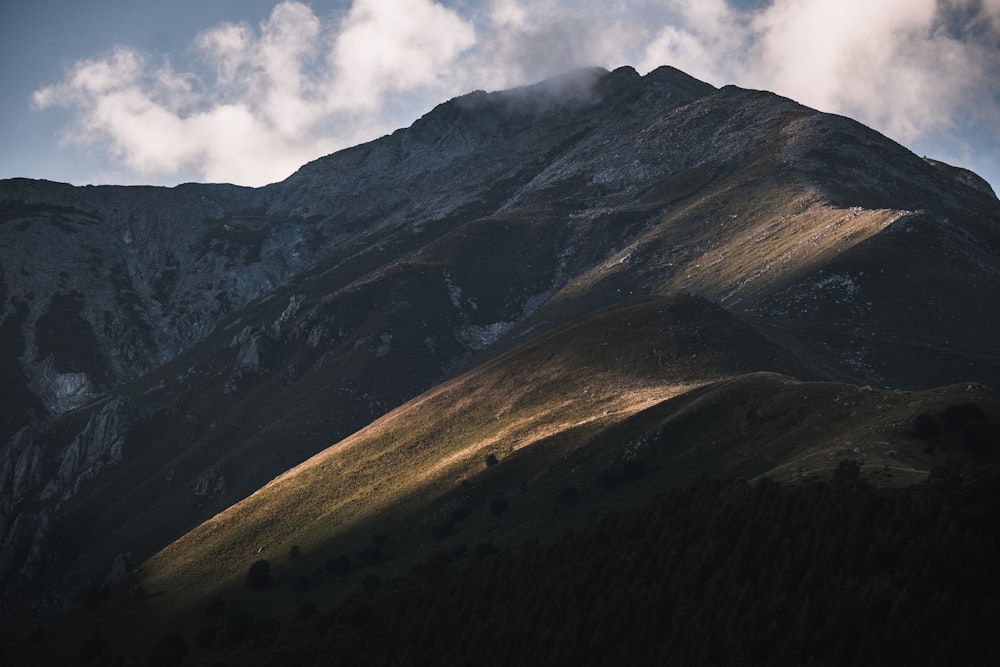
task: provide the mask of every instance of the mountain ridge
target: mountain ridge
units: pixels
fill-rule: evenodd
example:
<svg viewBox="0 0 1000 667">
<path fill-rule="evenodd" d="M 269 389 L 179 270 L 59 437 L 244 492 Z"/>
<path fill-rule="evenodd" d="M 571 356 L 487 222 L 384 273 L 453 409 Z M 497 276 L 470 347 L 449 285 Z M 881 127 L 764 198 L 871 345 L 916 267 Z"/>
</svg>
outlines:
<svg viewBox="0 0 1000 667">
<path fill-rule="evenodd" d="M 716 304 L 694 317 L 727 332 L 752 330 L 797 363 L 785 371 L 805 379 L 912 390 L 971 382 L 1000 386 L 995 330 L 1000 310 L 978 297 L 1000 282 L 1000 230 L 996 197 L 962 172 L 920 158 L 853 120 L 817 112 L 770 93 L 706 85 L 670 67 L 643 76 L 626 69 L 587 70 L 513 92 L 471 93 L 438 106 L 408 128 L 307 164 L 285 181 L 258 189 L 192 184 L 168 188 L 76 187 L 20 180 L 0 182 L 3 365 L 24 380 L 8 386 L 0 476 L 0 573 L 11 598 L 62 607 L 83 588 L 131 566 L 291 468 L 450 378 L 623 302 L 693 295 Z"/>
</svg>

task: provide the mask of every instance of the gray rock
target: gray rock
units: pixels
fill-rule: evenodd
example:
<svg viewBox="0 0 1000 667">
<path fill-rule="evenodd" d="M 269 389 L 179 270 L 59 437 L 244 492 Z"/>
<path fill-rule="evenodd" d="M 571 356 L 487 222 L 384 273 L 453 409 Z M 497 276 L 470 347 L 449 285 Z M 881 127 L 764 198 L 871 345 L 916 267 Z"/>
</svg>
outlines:
<svg viewBox="0 0 1000 667">
<path fill-rule="evenodd" d="M 59 455 L 60 464 L 55 477 L 48 482 L 40 495 L 41 500 L 56 499 L 56 508 L 77 494 L 84 483 L 96 477 L 101 471 L 122 462 L 126 434 L 131 425 L 133 416 L 129 405 L 121 399 L 115 398 L 107 402 L 101 410 L 91 417 L 84 428 Z"/>
</svg>

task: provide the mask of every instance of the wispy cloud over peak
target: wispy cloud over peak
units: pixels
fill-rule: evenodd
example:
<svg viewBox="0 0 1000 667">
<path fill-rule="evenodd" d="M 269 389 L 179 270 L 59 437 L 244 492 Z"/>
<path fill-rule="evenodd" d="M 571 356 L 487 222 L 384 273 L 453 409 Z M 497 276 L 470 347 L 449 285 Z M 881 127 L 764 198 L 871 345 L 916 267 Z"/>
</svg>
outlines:
<svg viewBox="0 0 1000 667">
<path fill-rule="evenodd" d="M 457 57 L 476 42 L 473 24 L 439 4 L 425 0 L 357 0 L 341 25 L 330 56 L 330 64 L 335 76 L 331 92 L 331 106 L 336 109 L 367 111 L 379 108 L 388 94 L 425 87 L 438 88 L 447 82 L 449 69 Z"/>
</svg>

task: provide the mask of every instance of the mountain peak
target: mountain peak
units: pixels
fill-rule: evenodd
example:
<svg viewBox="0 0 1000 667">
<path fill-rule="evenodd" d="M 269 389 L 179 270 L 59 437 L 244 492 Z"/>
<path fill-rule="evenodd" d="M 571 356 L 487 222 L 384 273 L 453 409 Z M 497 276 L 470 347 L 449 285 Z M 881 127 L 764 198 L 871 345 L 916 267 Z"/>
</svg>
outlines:
<svg viewBox="0 0 1000 667">
<path fill-rule="evenodd" d="M 715 91 L 714 87 L 672 66 L 663 65 L 649 72 L 644 79 L 659 86 L 668 86 L 686 91 L 695 96 L 700 96 Z"/>
<path fill-rule="evenodd" d="M 954 166 L 938 160 L 930 158 L 925 156 L 924 159 L 927 163 L 939 170 L 947 174 L 956 181 L 962 184 L 991 196 L 997 200 L 997 196 L 990 184 L 983 178 L 974 172 L 968 169 Z"/>
</svg>

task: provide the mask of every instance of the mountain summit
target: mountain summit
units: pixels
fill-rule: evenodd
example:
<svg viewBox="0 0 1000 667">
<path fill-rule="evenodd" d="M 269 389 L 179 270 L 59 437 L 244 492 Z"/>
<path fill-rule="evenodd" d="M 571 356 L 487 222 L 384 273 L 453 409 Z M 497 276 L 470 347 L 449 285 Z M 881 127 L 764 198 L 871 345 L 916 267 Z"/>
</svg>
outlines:
<svg viewBox="0 0 1000 667">
<path fill-rule="evenodd" d="M 582 70 L 531 86 L 495 93 L 477 91 L 441 104 L 406 129 L 306 164 L 285 181 L 262 188 L 191 184 L 175 187 L 80 187 L 20 179 L 0 181 L 0 365 L 4 376 L 0 447 L 0 575 L 6 608 L 62 609 L 161 551 L 155 571 L 175 572 L 179 562 L 198 587 L 242 574 L 253 551 L 342 539 L 316 526 L 317 516 L 356 532 L 361 516 L 376 521 L 404 503 L 423 522 L 489 453 L 495 460 L 518 453 L 519 478 L 570 488 L 566 459 L 614 470 L 607 443 L 654 443 L 672 433 L 671 483 L 701 474 L 746 476 L 834 469 L 833 451 L 869 451 L 869 472 L 883 465 L 912 482 L 935 464 L 908 427 L 915 415 L 974 400 L 992 421 L 1000 379 L 1000 304 L 984 296 L 1000 291 L 1000 203 L 987 184 L 971 172 L 918 156 L 854 120 L 818 112 L 771 93 L 708 85 L 668 66 L 640 76 L 631 68 Z M 757 449 L 720 451 L 735 438 Z"/>
</svg>

